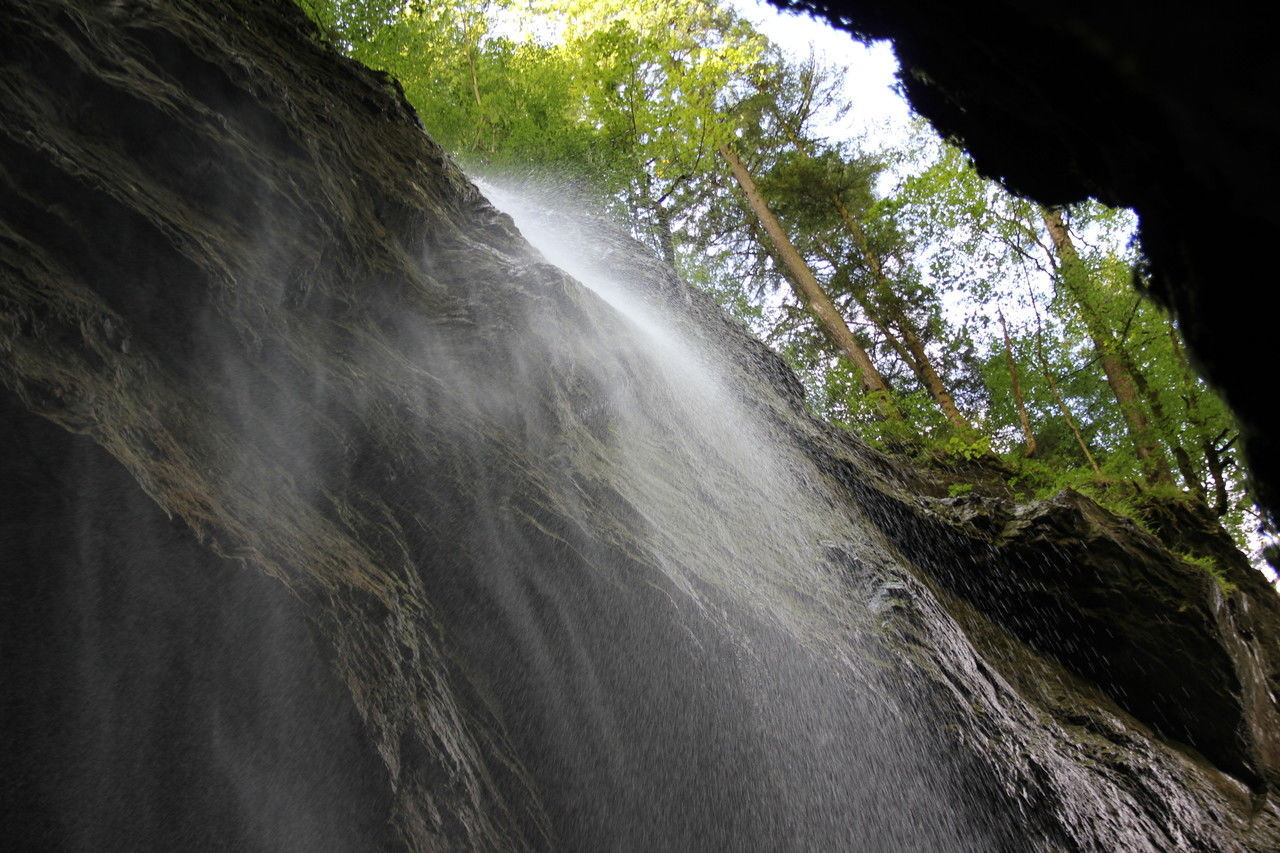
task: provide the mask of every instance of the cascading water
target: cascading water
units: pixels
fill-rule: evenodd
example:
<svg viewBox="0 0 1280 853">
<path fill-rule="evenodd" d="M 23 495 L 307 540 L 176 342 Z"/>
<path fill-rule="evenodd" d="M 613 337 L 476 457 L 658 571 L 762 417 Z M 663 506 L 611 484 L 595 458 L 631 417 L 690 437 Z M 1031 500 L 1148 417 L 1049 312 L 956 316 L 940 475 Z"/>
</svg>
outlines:
<svg viewBox="0 0 1280 853">
<path fill-rule="evenodd" d="M 993 499 L 945 500 L 946 483 L 809 418 L 779 360 L 617 231 L 491 190 L 544 252 L 534 252 L 426 134 L 394 84 L 324 47 L 296 5 L 280 0 L 101 3 L 19 0 L 6 4 L 0 83 L 0 528 L 1 810 L 9 846 L 30 849 L 438 850 L 443 849 L 1274 850 L 1280 813 L 1265 786 L 1274 771 L 1274 619 L 1242 588 L 1228 600 L 1197 570 L 1077 494 L 1024 506 Z"/>
<path fill-rule="evenodd" d="M 962 850 L 988 846 L 961 803 L 960 787 L 926 745 L 929 722 L 904 706 L 891 662 L 875 655 L 875 617 L 855 595 L 839 554 L 882 564 L 881 544 L 827 492 L 818 473 L 765 413 L 745 405 L 734 392 L 747 377 L 682 335 L 628 284 L 626 269 L 607 270 L 603 249 L 564 235 L 566 218 L 489 185 L 484 190 L 546 258 L 591 289 L 579 298 L 593 318 L 575 340 L 532 322 L 519 352 L 548 354 L 565 387 L 583 389 L 570 417 L 549 425 L 518 374 L 476 385 L 484 407 L 513 423 L 540 423 L 551 431 L 525 434 L 548 464 L 539 479 L 579 531 L 548 531 L 565 543 L 560 556 L 528 541 L 511 519 L 536 516 L 537 498 L 513 492 L 502 472 L 477 453 L 473 481 L 486 495 L 471 526 L 472 544 L 490 570 L 448 597 L 488 602 L 482 620 L 454 620 L 465 658 L 477 663 L 562 842 L 579 849 L 779 849 Z"/>
</svg>

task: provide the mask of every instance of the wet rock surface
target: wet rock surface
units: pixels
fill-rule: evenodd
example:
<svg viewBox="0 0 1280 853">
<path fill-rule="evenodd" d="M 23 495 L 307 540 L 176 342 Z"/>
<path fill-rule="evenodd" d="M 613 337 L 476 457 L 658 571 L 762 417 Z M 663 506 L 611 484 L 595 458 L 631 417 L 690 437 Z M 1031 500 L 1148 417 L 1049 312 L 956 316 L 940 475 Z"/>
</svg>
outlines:
<svg viewBox="0 0 1280 853">
<path fill-rule="evenodd" d="M 170 543 L 151 563 L 184 562 L 162 611 L 175 637 L 227 589 L 216 578 L 245 571 L 311 628 L 303 636 L 336 680 L 312 684 L 332 710 L 301 727 L 332 742 L 347 775 L 296 760 L 331 786 L 279 807 L 294 816 L 342 802 L 360 812 L 356 843 L 332 833 L 329 848 L 486 849 L 685 845 L 822 846 L 843 818 L 814 807 L 803 826 L 730 810 L 778 788 L 761 757 L 733 750 L 761 733 L 735 679 L 783 671 L 805 690 L 823 675 L 795 663 L 777 625 L 753 627 L 759 646 L 745 656 L 712 619 L 687 615 L 742 606 L 722 588 L 689 589 L 659 569 L 682 551 L 672 518 L 694 516 L 735 497 L 708 493 L 658 516 L 631 489 L 653 471 L 682 484 L 691 476 L 659 450 L 642 457 L 616 440 L 627 393 L 659 434 L 669 398 L 635 367 L 644 357 L 614 311 L 540 257 L 429 140 L 391 82 L 325 50 L 292 4 L 262 0 L 97 5 L 6 0 L 0 49 L 0 344 L 6 432 L 21 460 L 6 488 L 5 569 L 6 654 L 71 605 L 55 596 L 14 622 L 39 579 L 94 571 L 84 555 L 47 544 L 66 513 L 44 508 L 81 492 L 77 468 L 106 471 L 118 504 L 144 503 Z M 1275 595 L 1238 560 L 1224 556 L 1232 593 L 1134 527 L 1071 493 L 1037 505 L 939 499 L 925 476 L 810 418 L 784 364 L 622 235 L 573 223 L 596 234 L 600 265 L 624 268 L 680 331 L 720 357 L 735 397 L 795 453 L 791 466 L 830 514 L 860 531 L 819 540 L 814 572 L 850 602 L 849 646 L 884 676 L 868 679 L 866 710 L 911 708 L 897 737 L 923 745 L 929 772 L 949 782 L 868 793 L 849 820 L 883 809 L 865 838 L 918 850 L 937 838 L 892 823 L 915 797 L 967 829 L 956 849 L 1263 850 L 1280 847 L 1280 811 L 1274 802 L 1277 626 Z M 108 820 L 110 799 L 89 790 L 81 807 L 36 792 L 71 758 L 30 732 L 36 718 L 83 725 L 58 707 L 77 687 L 43 681 L 37 666 L 22 670 L 27 699 L 5 705 L 6 736 L 20 734 L 2 804 L 10 831 L 39 842 L 58 821 L 86 824 L 97 846 L 146 846 L 142 829 Z M 237 732 L 298 726 L 306 691 L 280 705 L 245 698 Z M 219 799 L 191 817 L 191 837 L 226 839 L 236 821 Z M 857 728 L 837 727 L 856 764 L 884 760 Z M 283 822 L 239 841 L 268 850 L 282 831 L 304 848 L 307 835 Z M 211 751 L 187 751 L 189 778 L 218 778 Z M 130 610 L 102 614 L 126 654 Z M 174 706 L 175 727 L 205 732 L 200 715 Z M 832 725 L 800 702 L 794 727 Z M 63 659 L 94 649 L 92 638 L 70 638 Z M 96 745 L 118 740 L 110 729 L 74 735 Z M 136 506 L 107 527 L 141 524 Z M 150 743 L 145 719 L 127 735 Z M 89 465 L 68 447 L 91 448 Z"/>
<path fill-rule="evenodd" d="M 0 483 L 0 664 L 5 676 L 0 698 L 0 804 L 9 845 L 22 850 L 219 849 L 303 851 L 385 849 L 396 841 L 388 821 L 392 792 L 386 767 L 368 747 L 357 711 L 309 628 L 302 608 L 279 583 L 201 546 L 183 521 L 167 518 L 123 468 L 92 441 L 30 415 L 7 390 L 0 402 Z"/>
</svg>

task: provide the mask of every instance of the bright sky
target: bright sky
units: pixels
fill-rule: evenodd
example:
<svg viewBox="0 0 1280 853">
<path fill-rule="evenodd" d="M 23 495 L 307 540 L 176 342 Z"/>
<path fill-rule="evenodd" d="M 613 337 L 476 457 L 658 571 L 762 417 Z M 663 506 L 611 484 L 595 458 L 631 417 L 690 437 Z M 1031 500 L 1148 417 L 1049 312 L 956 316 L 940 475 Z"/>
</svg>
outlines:
<svg viewBox="0 0 1280 853">
<path fill-rule="evenodd" d="M 846 138 L 865 136 L 870 148 L 879 148 L 883 141 L 905 139 L 911 119 L 910 109 L 896 88 L 897 62 L 888 41 L 877 42 L 868 47 L 855 40 L 848 34 L 804 14 L 785 13 L 761 0 L 730 0 L 729 5 L 750 21 L 771 40 L 793 56 L 805 57 L 812 51 L 820 60 L 845 69 L 844 80 L 845 98 L 854 106 L 841 125 L 827 128 L 829 134 Z"/>
<path fill-rule="evenodd" d="M 843 69 L 844 100 L 853 106 L 840 123 L 819 128 L 835 141 L 864 137 L 864 150 L 875 150 L 889 144 L 900 145 L 906 141 L 911 120 L 910 108 L 898 91 L 895 76 L 898 66 L 889 43 L 883 40 L 866 47 L 848 34 L 805 14 L 783 12 L 763 0 L 723 0 L 726 4 L 755 25 L 758 30 L 793 57 L 800 60 L 813 53 L 821 62 Z M 505 23 L 500 19 L 496 22 L 495 32 L 512 34 L 528 33 L 539 39 L 555 40 L 557 29 L 545 20 L 517 12 Z"/>
</svg>

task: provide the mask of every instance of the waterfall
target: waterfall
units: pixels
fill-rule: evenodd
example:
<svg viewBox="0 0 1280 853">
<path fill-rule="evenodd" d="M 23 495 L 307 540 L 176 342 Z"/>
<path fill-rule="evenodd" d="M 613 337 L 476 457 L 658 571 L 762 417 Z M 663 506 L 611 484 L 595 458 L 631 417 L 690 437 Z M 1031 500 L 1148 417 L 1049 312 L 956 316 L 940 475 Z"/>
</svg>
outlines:
<svg viewBox="0 0 1280 853">
<path fill-rule="evenodd" d="M 10 845 L 25 849 L 466 850 L 1280 850 L 1275 694 L 1279 605 L 1241 561 L 1231 596 L 1144 531 L 1072 492 L 1028 504 L 993 496 L 946 499 L 947 480 L 806 415 L 796 379 L 779 359 L 617 230 L 546 197 L 484 188 L 515 221 L 492 206 L 423 129 L 396 84 L 323 46 L 296 5 L 278 0 L 95 3 L 25 0 L 7 6 L 0 94 L 0 538 L 1 808 Z"/>
<path fill-rule="evenodd" d="M 482 189 L 544 256 L 587 288 L 577 296 L 599 323 L 568 339 L 563 325 L 528 324 L 529 338 L 514 343 L 528 359 L 545 352 L 563 387 L 584 389 L 581 397 L 547 423 L 542 401 L 523 394 L 527 407 L 484 403 L 517 435 L 521 424 L 542 423 L 552 434 L 524 434 L 546 466 L 540 481 L 576 532 L 546 531 L 564 540 L 562 553 L 531 541 L 527 523 L 529 495 L 515 493 L 501 468 L 477 453 L 473 480 L 485 494 L 470 534 L 486 568 L 465 595 L 487 602 L 483 621 L 458 626 L 467 658 L 477 662 L 562 840 L 578 849 L 783 849 L 962 850 L 983 847 L 944 760 L 929 753 L 928 721 L 903 705 L 894 662 L 875 646 L 877 620 L 849 577 L 849 561 L 885 564 L 884 545 L 830 493 L 825 480 L 765 411 L 751 408 L 737 391 L 747 379 L 732 363 L 691 339 L 571 224 L 572 217 L 490 185 Z M 500 376 L 478 395 L 521 398 L 524 376 Z"/>
</svg>

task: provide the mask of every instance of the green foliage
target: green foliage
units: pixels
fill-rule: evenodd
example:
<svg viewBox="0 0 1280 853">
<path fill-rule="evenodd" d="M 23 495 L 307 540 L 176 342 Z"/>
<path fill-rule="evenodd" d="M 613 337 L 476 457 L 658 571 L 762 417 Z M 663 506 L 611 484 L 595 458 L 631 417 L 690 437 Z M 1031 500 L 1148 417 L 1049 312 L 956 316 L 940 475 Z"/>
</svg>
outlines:
<svg viewBox="0 0 1280 853">
<path fill-rule="evenodd" d="M 379 30 L 395 21 L 399 12 L 404 6 L 404 0 L 298 0 L 298 4 L 316 25 L 323 38 L 340 49 L 348 51 L 372 38 Z"/>
<path fill-rule="evenodd" d="M 1237 590 L 1237 586 L 1228 579 L 1225 572 L 1218 563 L 1211 558 L 1182 553 L 1176 555 L 1183 561 L 1207 573 L 1217 585 L 1223 596 L 1228 597 Z"/>
<path fill-rule="evenodd" d="M 967 461 L 972 461 L 991 454 L 990 439 L 984 435 L 972 435 L 950 434 L 940 444 L 939 449 L 945 457 Z"/>
<path fill-rule="evenodd" d="M 713 296 L 727 313 L 749 328 L 756 329 L 762 324 L 764 317 L 763 307 L 734 283 L 716 275 L 723 259 L 690 252 L 682 252 L 677 257 L 677 271 L 684 282 Z"/>
<path fill-rule="evenodd" d="M 1188 365 L 1175 324 L 1131 286 L 1140 262 L 1131 214 L 1088 202 L 1064 212 L 1071 253 L 1054 240 L 1043 210 L 978 175 L 963 153 L 923 130 L 898 150 L 868 154 L 852 142 L 822 138 L 822 125 L 850 107 L 839 99 L 840 74 L 811 59 L 791 62 L 727 5 L 708 0 L 298 0 L 330 42 L 362 61 L 395 74 L 431 134 L 473 173 L 572 184 L 587 203 L 626 218 L 637 235 L 674 263 L 685 281 L 707 292 L 782 353 L 802 379 L 811 411 L 882 447 L 942 462 L 970 463 L 994 454 L 1014 473 L 1008 485 L 1029 498 L 1072 487 L 1133 518 L 1136 483 L 1153 478 L 1141 446 L 1176 474 L 1176 487 L 1213 507 L 1242 544 L 1252 506 L 1229 411 Z M 886 401 L 864 392 L 851 365 L 798 302 L 764 231 L 716 153 L 728 144 L 745 163 L 774 215 L 885 381 L 900 420 L 885 419 Z M 1103 363 L 1118 365 L 1132 377 L 1131 399 L 1125 404 Z M 1028 459 L 1024 417 L 1034 436 L 1035 455 Z M 955 402 L 948 413 L 938 386 Z"/>
</svg>

